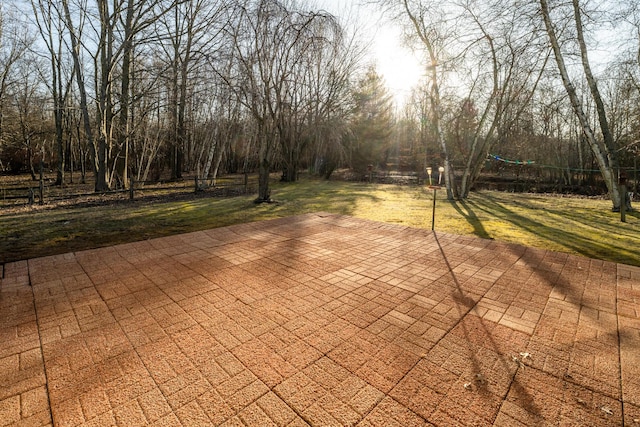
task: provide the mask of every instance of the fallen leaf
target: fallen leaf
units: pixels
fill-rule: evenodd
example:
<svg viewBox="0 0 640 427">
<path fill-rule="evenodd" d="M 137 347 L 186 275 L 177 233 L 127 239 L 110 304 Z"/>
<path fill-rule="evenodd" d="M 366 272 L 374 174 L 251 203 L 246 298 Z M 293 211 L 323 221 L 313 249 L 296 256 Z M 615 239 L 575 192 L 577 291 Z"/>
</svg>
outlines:
<svg viewBox="0 0 640 427">
<path fill-rule="evenodd" d="M 613 415 L 613 413 L 612 409 L 606 406 L 604 406 L 600 408 L 602 411 L 608 415 Z"/>
<path fill-rule="evenodd" d="M 519 365 L 517 366 L 524 368 L 526 365 L 518 358 L 514 356 L 512 356 L 512 360 L 516 363 Z"/>
</svg>

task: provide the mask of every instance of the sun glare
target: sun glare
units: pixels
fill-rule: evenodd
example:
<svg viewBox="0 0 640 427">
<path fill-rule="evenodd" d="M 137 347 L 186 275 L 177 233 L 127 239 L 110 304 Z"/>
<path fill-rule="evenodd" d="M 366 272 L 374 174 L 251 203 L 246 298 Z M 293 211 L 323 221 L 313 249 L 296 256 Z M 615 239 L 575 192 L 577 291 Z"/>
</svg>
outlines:
<svg viewBox="0 0 640 427">
<path fill-rule="evenodd" d="M 369 54 L 369 60 L 376 65 L 377 72 L 383 77 L 386 85 L 397 107 L 401 108 L 404 103 L 408 101 L 413 87 L 417 86 L 424 75 L 424 69 L 418 56 L 402 43 L 402 32 L 400 28 L 382 16 L 380 9 L 373 5 L 360 5 L 352 0 L 314 0 L 313 4 L 341 17 L 352 16 L 358 21 L 357 27 L 361 32 L 360 36 L 370 41 Z"/>
<path fill-rule="evenodd" d="M 375 59 L 378 73 L 383 76 L 388 89 L 399 109 L 409 99 L 412 88 L 418 85 L 424 74 L 424 70 L 417 54 L 413 52 L 402 44 L 402 37 L 399 29 L 387 24 L 376 32 L 371 48 Z"/>
</svg>

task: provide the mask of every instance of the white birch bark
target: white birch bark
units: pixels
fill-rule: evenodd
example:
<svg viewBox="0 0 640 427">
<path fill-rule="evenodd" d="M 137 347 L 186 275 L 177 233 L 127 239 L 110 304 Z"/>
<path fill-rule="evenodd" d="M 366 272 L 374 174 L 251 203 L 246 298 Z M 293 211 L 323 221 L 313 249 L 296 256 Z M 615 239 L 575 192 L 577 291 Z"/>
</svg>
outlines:
<svg viewBox="0 0 640 427">
<path fill-rule="evenodd" d="M 556 60 L 557 65 L 563 84 L 568 95 L 573 109 L 580 123 L 583 132 L 601 172 L 613 203 L 614 210 L 620 209 L 620 193 L 617 184 L 614 166 L 615 153 L 607 153 L 606 145 L 600 144 L 584 110 L 580 99 L 569 75 L 550 14 L 549 7 L 547 0 L 540 0 L 541 10 L 547 32 Z M 592 95 L 596 101 L 599 97 L 593 76 L 590 72 L 586 58 L 586 46 L 584 46 L 584 37 L 580 40 L 583 64 L 591 88 L 592 83 L 596 88 L 597 99 L 592 88 Z M 602 127 L 604 122 L 603 134 L 609 130 L 606 121 L 606 117 L 602 116 L 600 119 Z M 579 8 L 575 15 L 577 21 L 576 25 L 581 33 L 581 23 L 579 19 Z M 573 0 L 575 7 L 578 0 Z"/>
</svg>

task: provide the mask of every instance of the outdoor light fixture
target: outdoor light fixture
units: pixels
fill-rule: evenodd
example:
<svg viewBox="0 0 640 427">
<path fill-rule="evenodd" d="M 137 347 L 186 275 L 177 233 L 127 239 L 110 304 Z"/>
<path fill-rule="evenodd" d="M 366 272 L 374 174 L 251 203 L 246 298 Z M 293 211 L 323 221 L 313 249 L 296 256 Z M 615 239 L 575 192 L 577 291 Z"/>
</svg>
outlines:
<svg viewBox="0 0 640 427">
<path fill-rule="evenodd" d="M 438 169 L 439 174 L 438 179 L 438 185 L 436 186 L 432 185 L 432 181 L 431 177 L 432 173 L 432 168 L 427 166 L 426 170 L 429 177 L 429 188 L 434 190 L 433 198 L 432 219 L 431 229 L 434 230 L 435 223 L 436 205 L 436 198 L 437 190 L 441 188 L 442 178 L 445 169 L 443 166 L 439 166 Z"/>
</svg>

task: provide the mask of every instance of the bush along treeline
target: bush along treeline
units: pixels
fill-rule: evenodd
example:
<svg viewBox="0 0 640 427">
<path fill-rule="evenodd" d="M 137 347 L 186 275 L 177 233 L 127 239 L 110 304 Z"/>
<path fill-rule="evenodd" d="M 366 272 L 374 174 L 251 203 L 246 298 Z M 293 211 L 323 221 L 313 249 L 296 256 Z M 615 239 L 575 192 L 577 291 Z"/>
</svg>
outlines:
<svg viewBox="0 0 640 427">
<path fill-rule="evenodd" d="M 488 1 L 400 0 L 368 2 L 404 31 L 404 39 L 422 59 L 425 73 L 402 104 L 397 104 L 368 54 L 367 36 L 357 21 L 374 9 L 346 19 L 303 0 L 34 0 L 0 5 L 0 171 L 7 173 L 30 172 L 35 180 L 40 162 L 56 172 L 56 185 L 65 185 L 70 172 L 79 173 L 83 182 L 89 173 L 96 192 L 128 187 L 132 181 L 179 180 L 186 173 L 214 182 L 221 173 L 256 172 L 259 177 L 257 202 L 270 200 L 269 174 L 279 170 L 283 181 L 295 182 L 301 169 L 328 178 L 340 167 L 363 179 L 392 169 L 426 177 L 427 168 L 437 172 L 449 198 L 466 198 L 472 189 L 499 178 L 546 188 L 580 188 L 608 194 L 615 210 L 620 207 L 619 179 L 627 175 L 627 187 L 636 187 L 640 137 L 640 15 L 633 1 L 612 4 L 588 1 Z"/>
</svg>

